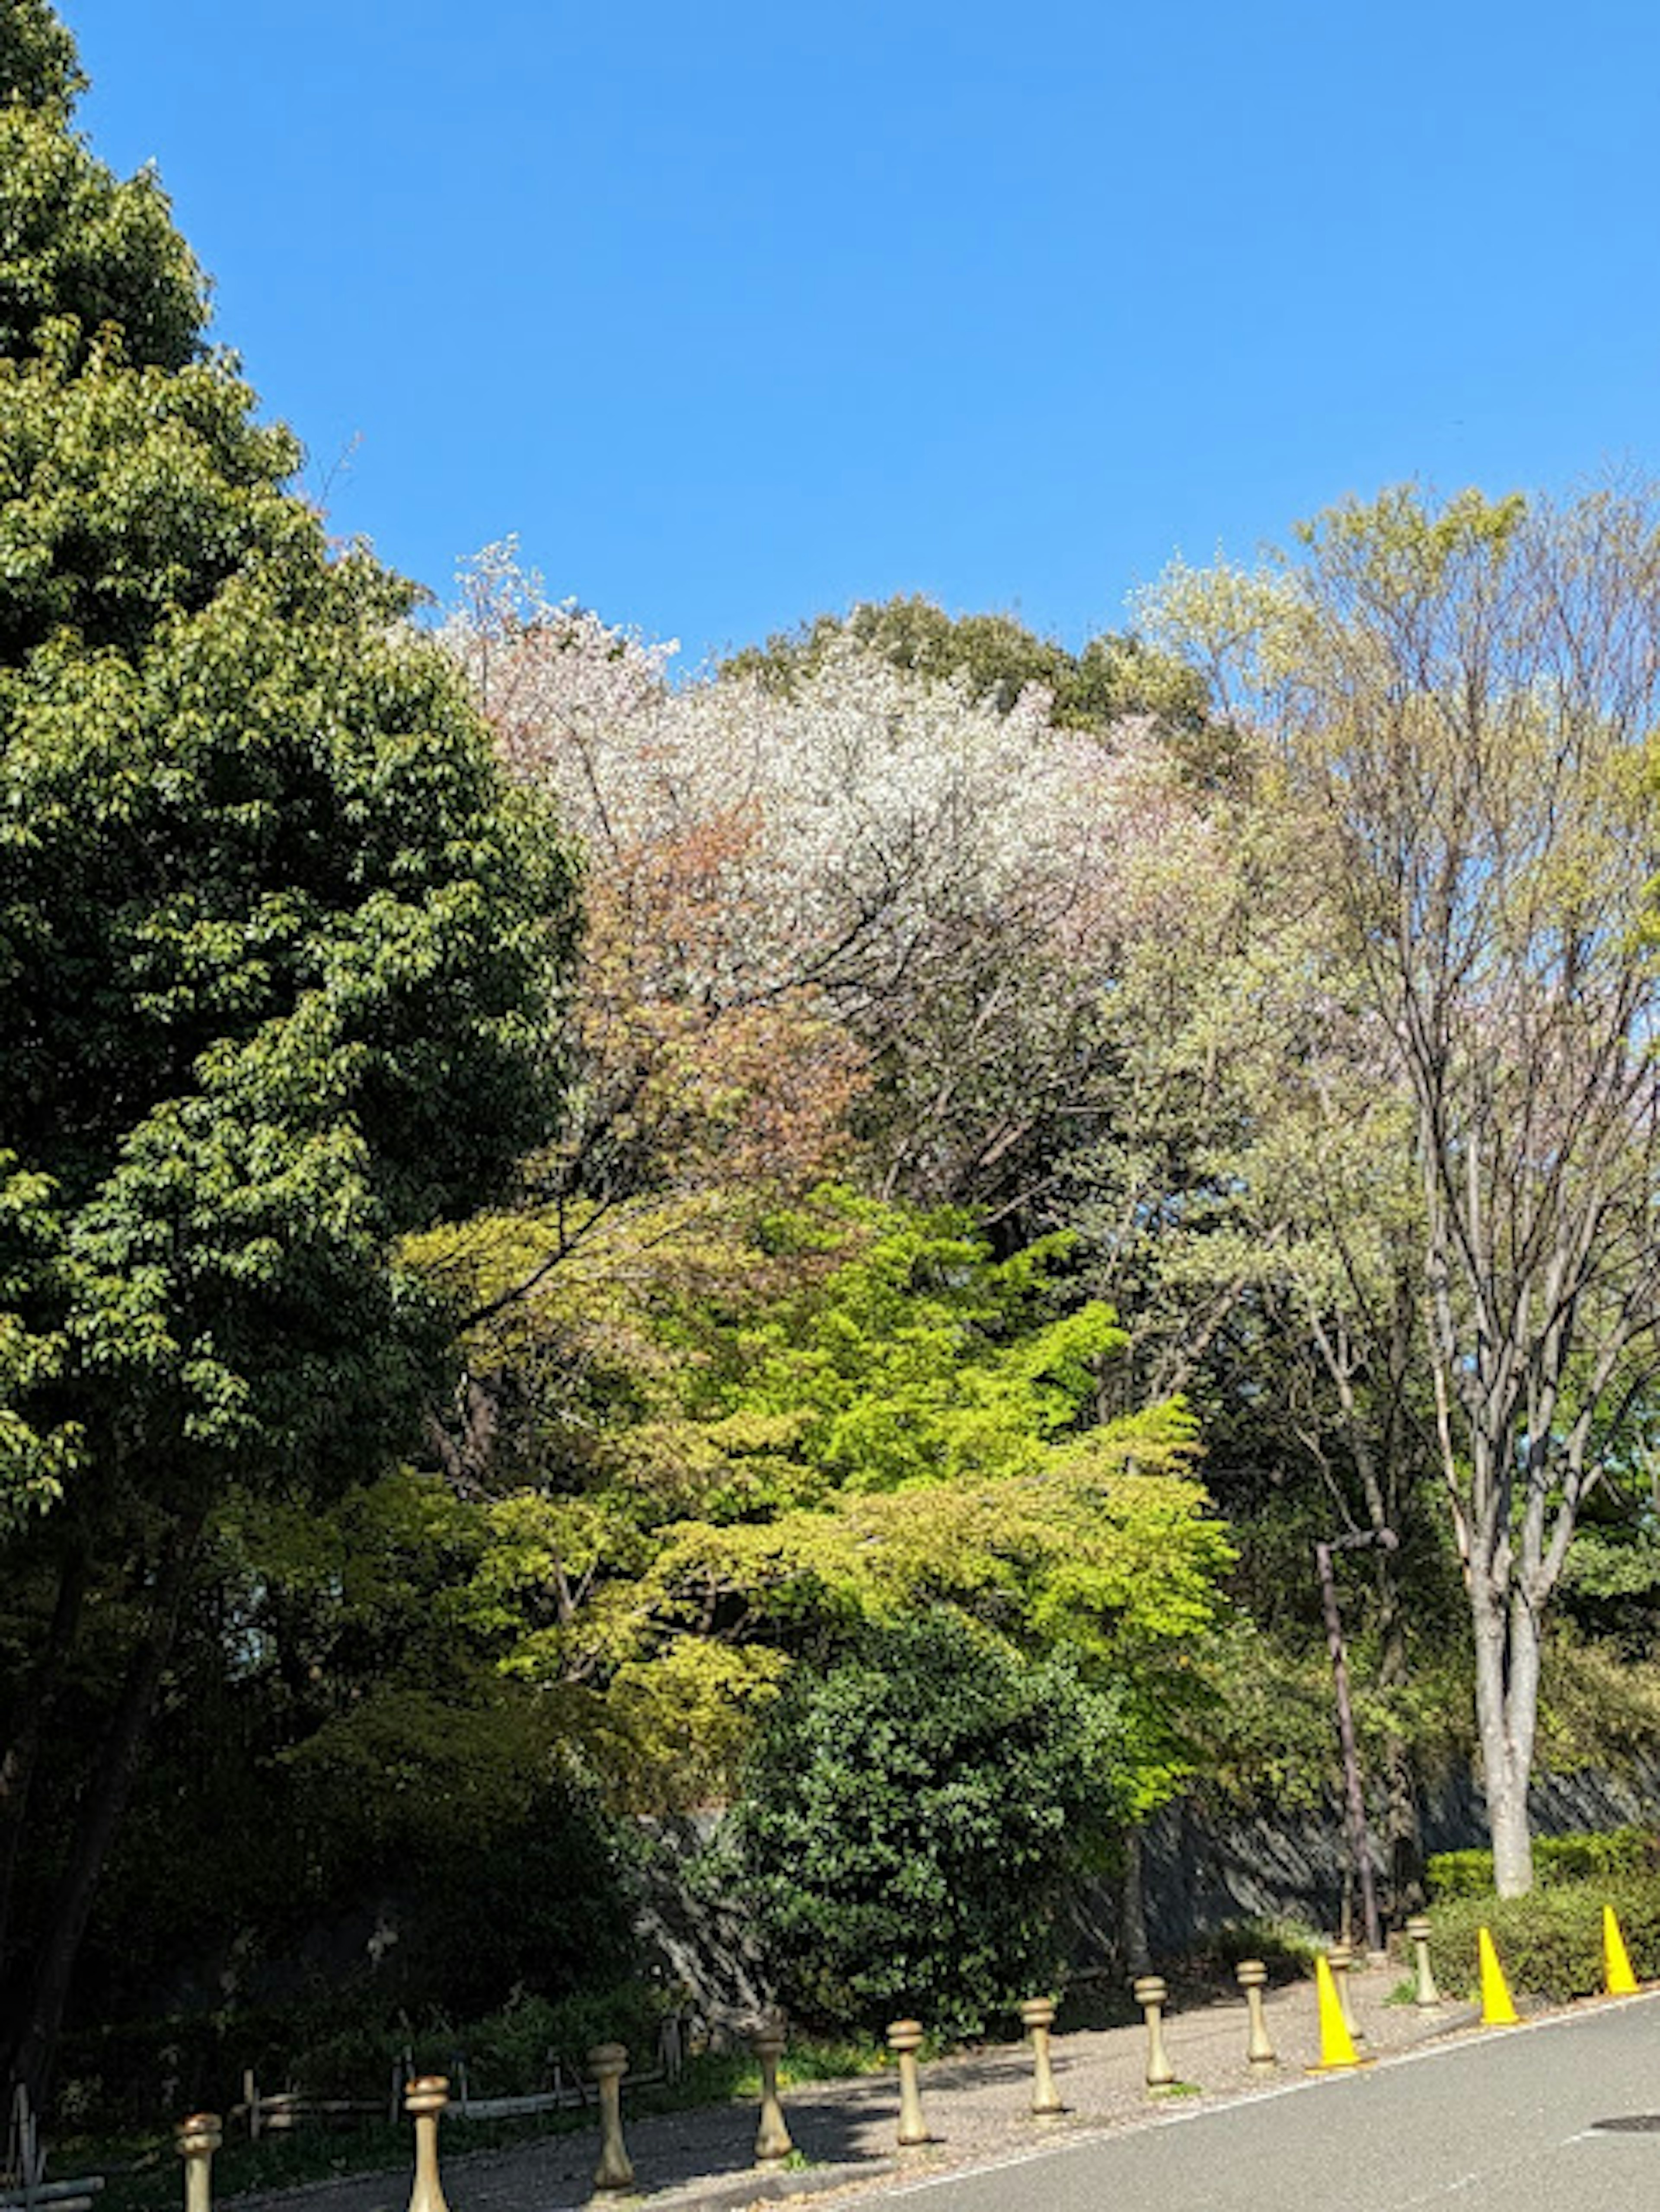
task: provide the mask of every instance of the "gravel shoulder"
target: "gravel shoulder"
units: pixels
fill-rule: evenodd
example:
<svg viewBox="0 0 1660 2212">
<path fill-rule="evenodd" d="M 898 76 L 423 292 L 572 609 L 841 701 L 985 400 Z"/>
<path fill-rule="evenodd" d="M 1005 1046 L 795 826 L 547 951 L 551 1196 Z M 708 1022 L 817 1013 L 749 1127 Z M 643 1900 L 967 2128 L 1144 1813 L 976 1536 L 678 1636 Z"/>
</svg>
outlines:
<svg viewBox="0 0 1660 2212">
<path fill-rule="evenodd" d="M 897 2083 L 891 2074 L 786 2091 L 787 2121 L 804 2165 L 763 2174 L 752 2165 L 756 2110 L 737 2103 L 624 2121 L 637 2185 L 633 2197 L 593 2198 L 598 2129 L 443 2160 L 444 2187 L 452 2212 L 566 2212 L 590 2203 L 646 2203 L 665 2212 L 732 2212 L 786 2197 L 852 2199 L 893 2182 L 1011 2159 L 1068 2135 L 1156 2124 L 1195 2105 L 1263 2093 L 1303 2079 L 1319 2057 L 1316 1997 L 1311 1981 L 1270 1992 L 1266 2014 L 1279 2064 L 1254 2069 L 1246 2060 L 1247 2017 L 1243 1999 L 1169 2014 L 1164 2037 L 1180 2086 L 1155 2097 L 1144 2088 L 1146 2034 L 1136 2026 L 1057 2036 L 1052 2044 L 1055 2078 L 1068 2111 L 1043 2121 L 1030 2114 L 1031 2070 L 1029 2052 L 1018 2043 L 935 2062 L 921 2069 L 924 2110 L 934 2142 L 902 2154 L 897 2148 Z M 1354 1977 L 1353 1990 L 1363 2056 L 1383 2058 L 1473 2026 L 1473 2009 L 1451 2004 L 1425 2009 L 1384 2002 L 1400 1978 L 1393 1966 Z M 231 2199 L 239 2212 L 407 2212 L 410 2174 L 406 2169 Z"/>
</svg>

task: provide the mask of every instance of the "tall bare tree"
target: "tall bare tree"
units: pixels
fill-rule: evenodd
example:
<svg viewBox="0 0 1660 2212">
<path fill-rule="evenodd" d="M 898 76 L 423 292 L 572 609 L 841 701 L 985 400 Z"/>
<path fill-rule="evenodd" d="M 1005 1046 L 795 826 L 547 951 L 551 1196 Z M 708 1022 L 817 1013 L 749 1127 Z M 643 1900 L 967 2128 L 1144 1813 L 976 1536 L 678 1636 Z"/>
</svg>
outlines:
<svg viewBox="0 0 1660 2212">
<path fill-rule="evenodd" d="M 1475 1643 L 1475 1705 L 1499 1890 L 1520 1894 L 1533 1880 L 1529 1815 L 1544 1626 L 1584 1504 L 1627 1443 L 1630 1415 L 1655 1381 L 1660 1302 L 1660 1073 L 1654 1054 L 1660 987 L 1651 920 L 1660 845 L 1651 734 L 1660 714 L 1660 503 L 1649 488 L 1611 484 L 1559 504 L 1465 494 L 1440 504 L 1411 489 L 1336 507 L 1301 532 L 1301 557 L 1259 574 L 1172 572 L 1157 602 L 1163 633 L 1206 653 L 1223 694 L 1273 737 L 1325 854 L 1343 945 L 1413 1115 L 1419 1188 L 1417 1295 L 1432 1371 L 1443 1484 L 1466 1577 Z"/>
</svg>

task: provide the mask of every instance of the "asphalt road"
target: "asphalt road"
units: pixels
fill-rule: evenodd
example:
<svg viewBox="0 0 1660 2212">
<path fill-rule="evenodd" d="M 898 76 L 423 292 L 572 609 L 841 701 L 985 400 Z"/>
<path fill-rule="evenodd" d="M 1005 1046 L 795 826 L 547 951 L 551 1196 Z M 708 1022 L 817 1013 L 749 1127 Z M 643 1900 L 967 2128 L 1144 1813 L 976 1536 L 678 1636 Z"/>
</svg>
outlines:
<svg viewBox="0 0 1660 2212">
<path fill-rule="evenodd" d="M 1232 2105 L 1172 2112 L 1144 2129 L 1078 2139 L 981 2171 L 895 2185 L 870 2201 L 908 2200 L 920 2212 L 1414 2212 L 1421 2206 L 1472 2212 L 1651 2212 L 1660 2207 L 1660 1993 L 1436 2047 L 1353 2075 L 1322 2077 Z"/>
</svg>

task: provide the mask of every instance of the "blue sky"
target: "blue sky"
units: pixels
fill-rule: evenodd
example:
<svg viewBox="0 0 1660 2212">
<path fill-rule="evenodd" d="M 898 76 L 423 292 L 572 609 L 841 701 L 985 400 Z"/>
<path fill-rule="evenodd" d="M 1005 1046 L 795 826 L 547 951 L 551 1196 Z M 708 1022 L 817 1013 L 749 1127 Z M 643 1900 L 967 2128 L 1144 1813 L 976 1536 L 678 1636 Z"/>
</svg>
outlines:
<svg viewBox="0 0 1660 2212">
<path fill-rule="evenodd" d="M 1123 594 L 1182 551 L 1247 555 L 1333 498 L 1414 475 L 1443 487 L 1564 486 L 1607 464 L 1659 464 L 1660 21 L 1647 5 L 1460 0 L 1185 6 L 784 0 L 62 0 L 94 85 L 80 118 L 100 155 L 124 173 L 153 156 L 217 295 L 217 331 L 309 450 L 307 487 L 394 564 L 445 594 L 460 555 L 512 531 L 553 589 L 701 655 L 861 598 L 922 589 L 956 610 L 997 606 L 1071 641 L 1123 622 Z"/>
</svg>

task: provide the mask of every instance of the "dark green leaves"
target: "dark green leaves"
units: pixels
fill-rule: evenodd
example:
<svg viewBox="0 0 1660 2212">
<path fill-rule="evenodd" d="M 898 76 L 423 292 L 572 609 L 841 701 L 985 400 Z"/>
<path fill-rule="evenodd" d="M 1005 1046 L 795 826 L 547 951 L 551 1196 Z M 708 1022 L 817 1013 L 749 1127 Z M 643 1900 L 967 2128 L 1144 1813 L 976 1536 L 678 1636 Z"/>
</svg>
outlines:
<svg viewBox="0 0 1660 2212">
<path fill-rule="evenodd" d="M 1122 1812 L 1114 1702 L 1058 1659 L 1037 1663 L 942 1613 L 866 1637 L 857 1650 L 817 1682 L 798 1677 L 763 1735 L 736 1820 L 748 1899 L 789 2001 L 816 2022 L 874 2028 L 913 2008 L 939 2033 L 977 2033 L 1055 1981 L 1063 1958 L 1058 1911 L 1069 1885 Z"/>
</svg>

